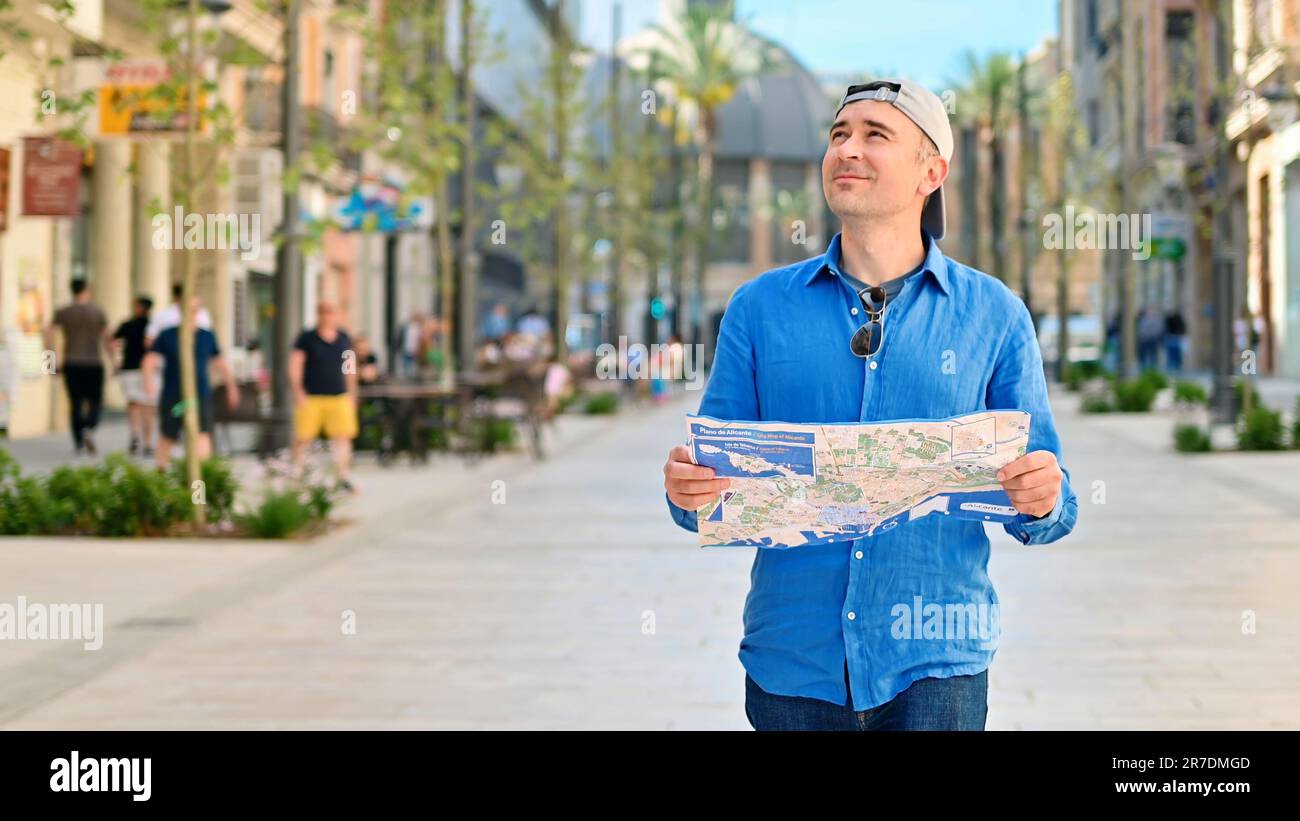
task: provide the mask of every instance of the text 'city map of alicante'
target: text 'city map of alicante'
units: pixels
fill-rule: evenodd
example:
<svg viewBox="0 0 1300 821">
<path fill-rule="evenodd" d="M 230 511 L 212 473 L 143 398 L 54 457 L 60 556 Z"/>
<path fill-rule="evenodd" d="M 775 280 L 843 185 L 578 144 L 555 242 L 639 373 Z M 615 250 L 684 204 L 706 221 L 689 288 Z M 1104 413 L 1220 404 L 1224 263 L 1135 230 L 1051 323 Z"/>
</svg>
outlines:
<svg viewBox="0 0 1300 821">
<path fill-rule="evenodd" d="M 692 459 L 732 481 L 717 499 L 697 511 L 701 546 L 747 546 L 785 548 L 845 541 L 884 532 L 930 514 L 992 522 L 1009 522 L 1017 513 L 995 476 L 1000 468 L 1027 452 L 1030 416 L 1022 411 L 985 411 L 947 419 L 851 424 L 805 424 L 725 421 L 698 415 L 686 416 Z"/>
</svg>

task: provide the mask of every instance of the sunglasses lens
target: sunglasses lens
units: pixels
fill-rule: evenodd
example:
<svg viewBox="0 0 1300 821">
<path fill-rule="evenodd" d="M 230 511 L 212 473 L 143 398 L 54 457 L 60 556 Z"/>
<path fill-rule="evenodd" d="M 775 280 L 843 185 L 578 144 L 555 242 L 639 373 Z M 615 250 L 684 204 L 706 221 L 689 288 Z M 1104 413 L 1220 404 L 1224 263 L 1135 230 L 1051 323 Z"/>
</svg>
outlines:
<svg viewBox="0 0 1300 821">
<path fill-rule="evenodd" d="M 877 321 L 872 321 L 859 328 L 855 333 L 851 341 L 851 350 L 856 356 L 864 358 L 872 356 L 878 351 L 882 334 L 881 324 Z"/>
<path fill-rule="evenodd" d="M 869 310 L 873 312 L 878 312 L 883 310 L 885 304 L 886 296 L 884 290 L 877 285 L 866 290 L 864 297 L 864 301 Z"/>
</svg>

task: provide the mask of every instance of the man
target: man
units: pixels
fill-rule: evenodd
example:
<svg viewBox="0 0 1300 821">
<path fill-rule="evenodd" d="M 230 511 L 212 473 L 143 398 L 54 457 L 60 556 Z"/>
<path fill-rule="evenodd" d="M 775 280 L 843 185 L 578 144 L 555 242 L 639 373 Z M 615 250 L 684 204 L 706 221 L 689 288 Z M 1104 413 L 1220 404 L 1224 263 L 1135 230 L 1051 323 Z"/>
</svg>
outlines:
<svg viewBox="0 0 1300 821">
<path fill-rule="evenodd" d="M 132 318 L 121 323 L 112 336 L 120 351 L 121 363 L 117 371 L 123 394 L 127 403 L 127 417 L 129 432 L 128 452 L 133 456 L 143 448 L 144 457 L 152 456 L 152 418 L 157 400 L 155 396 L 144 391 L 143 373 L 141 367 L 146 350 L 146 332 L 153 301 L 147 297 L 138 297 L 134 304 Z"/>
<path fill-rule="evenodd" d="M 158 366 L 165 363 L 158 405 L 160 437 L 156 455 L 156 464 L 161 471 L 169 468 L 171 451 L 183 428 L 184 421 L 181 379 L 179 324 L 165 328 L 156 338 L 143 361 L 143 375 L 144 391 L 153 394 Z M 199 459 L 207 459 L 211 454 L 211 435 L 214 414 L 212 389 L 209 378 L 209 366 L 216 366 L 227 388 L 227 404 L 233 410 L 239 406 L 238 386 L 228 361 L 222 354 L 215 334 L 206 328 L 198 327 L 202 310 L 199 300 L 195 297 L 190 305 L 195 324 L 193 350 L 200 435 L 196 444 Z"/>
<path fill-rule="evenodd" d="M 1137 348 L 1139 367 L 1143 370 L 1154 369 L 1158 368 L 1158 357 L 1165 330 L 1165 322 L 1161 313 L 1154 306 L 1146 306 L 1141 311 L 1137 320 Z"/>
<path fill-rule="evenodd" d="M 93 434 L 98 422 L 103 399 L 104 371 L 102 354 L 109 354 L 109 342 L 106 335 L 107 319 L 102 310 L 91 301 L 91 291 L 85 279 L 74 279 L 71 284 L 73 302 L 57 311 L 44 335 L 46 349 L 52 349 L 55 326 L 63 330 L 64 350 L 59 366 L 63 373 L 70 406 L 70 423 L 76 453 L 97 454 Z"/>
<path fill-rule="evenodd" d="M 1166 362 L 1168 371 L 1175 374 L 1181 373 L 1182 369 L 1183 354 L 1186 342 L 1187 327 L 1186 322 L 1180 310 L 1174 308 L 1165 316 L 1165 330 Z"/>
<path fill-rule="evenodd" d="M 306 446 L 323 433 L 329 440 L 340 487 L 350 493 L 354 489 L 348 478 L 352 441 L 358 434 L 357 405 L 357 365 L 350 337 L 339 327 L 338 306 L 330 300 L 321 300 L 317 307 L 317 324 L 315 328 L 303 331 L 297 339 L 289 360 L 289 378 L 295 401 L 293 459 L 295 472 L 301 473 Z"/>
<path fill-rule="evenodd" d="M 849 87 L 832 126 L 822 168 L 825 198 L 843 225 L 824 255 L 766 273 L 736 289 L 723 318 L 711 376 L 699 412 L 728 420 L 846 423 L 941 418 L 988 409 L 1023 409 L 1032 415 L 1028 452 L 999 471 L 999 480 L 1019 513 L 1005 529 L 1024 544 L 1052 543 L 1073 529 L 1078 503 L 1059 462 L 1060 448 L 1030 314 L 1001 282 L 943 256 L 937 244 L 945 228 L 943 191 L 953 144 L 944 105 L 932 92 L 910 82 L 890 80 Z M 987 672 L 997 637 L 896 638 L 897 606 L 917 602 L 995 608 L 997 601 L 986 570 L 990 547 L 982 524 L 933 514 L 872 537 L 819 546 L 756 550 L 739 657 L 746 670 L 746 713 L 755 729 L 984 729 L 987 709 Z M 691 462 L 686 446 L 673 447 L 664 469 L 666 494 L 675 522 L 696 531 L 698 510 L 730 484 Z M 864 331 L 866 302 L 883 306 L 879 327 Z M 883 293 L 860 298 L 859 291 L 877 285 Z"/>
<path fill-rule="evenodd" d="M 182 287 L 181 283 L 175 283 L 172 288 L 172 302 L 156 313 L 147 325 L 146 332 L 146 344 L 149 345 L 167 328 L 179 326 L 181 320 L 180 301 L 182 294 Z M 200 307 L 196 316 L 196 327 L 210 330 L 212 326 L 211 316 L 207 309 Z"/>
</svg>

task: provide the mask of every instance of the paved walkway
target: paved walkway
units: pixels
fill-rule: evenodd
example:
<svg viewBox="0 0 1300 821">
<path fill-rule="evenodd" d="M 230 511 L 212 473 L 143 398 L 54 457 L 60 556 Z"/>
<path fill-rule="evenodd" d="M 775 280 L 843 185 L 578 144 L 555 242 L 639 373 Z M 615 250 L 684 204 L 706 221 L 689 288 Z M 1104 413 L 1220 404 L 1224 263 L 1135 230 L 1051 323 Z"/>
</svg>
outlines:
<svg viewBox="0 0 1300 821">
<path fill-rule="evenodd" d="M 736 657 L 751 551 L 700 551 L 663 509 L 660 467 L 668 447 L 683 438 L 681 416 L 699 396 L 662 408 L 631 410 L 612 418 L 565 417 L 552 437 L 552 458 L 539 464 L 515 454 L 468 467 L 447 460 L 428 469 L 359 470 L 362 493 L 344 512 L 358 522 L 315 543 L 134 542 L 7 540 L 0 549 L 0 601 L 103 601 L 109 626 L 103 650 L 50 642 L 0 642 L 0 728 L 744 728 L 742 671 Z M 1003 603 L 1003 643 L 991 669 L 990 728 L 1300 728 L 1300 461 L 1300 453 L 1182 456 L 1169 452 L 1169 417 L 1076 417 L 1073 396 L 1061 396 L 1057 409 L 1082 507 L 1078 532 L 1057 546 L 1025 548 L 996 530 L 991 572 Z M 1243 611 L 1254 611 L 1258 632 L 1242 635 Z M 344 634 L 345 611 L 355 612 L 356 635 Z"/>
</svg>

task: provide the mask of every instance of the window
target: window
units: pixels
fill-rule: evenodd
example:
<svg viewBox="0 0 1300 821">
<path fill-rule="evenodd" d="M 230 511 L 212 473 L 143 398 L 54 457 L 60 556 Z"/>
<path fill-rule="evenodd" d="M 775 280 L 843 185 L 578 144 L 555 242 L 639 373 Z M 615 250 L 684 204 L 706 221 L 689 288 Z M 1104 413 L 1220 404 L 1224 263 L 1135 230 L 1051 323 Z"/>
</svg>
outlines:
<svg viewBox="0 0 1300 821">
<path fill-rule="evenodd" d="M 1194 13 L 1189 11 L 1173 11 L 1166 14 L 1165 25 L 1166 77 L 1165 133 L 1166 139 L 1187 145 L 1195 143 L 1195 109 L 1196 87 L 1195 76 Z"/>
</svg>

